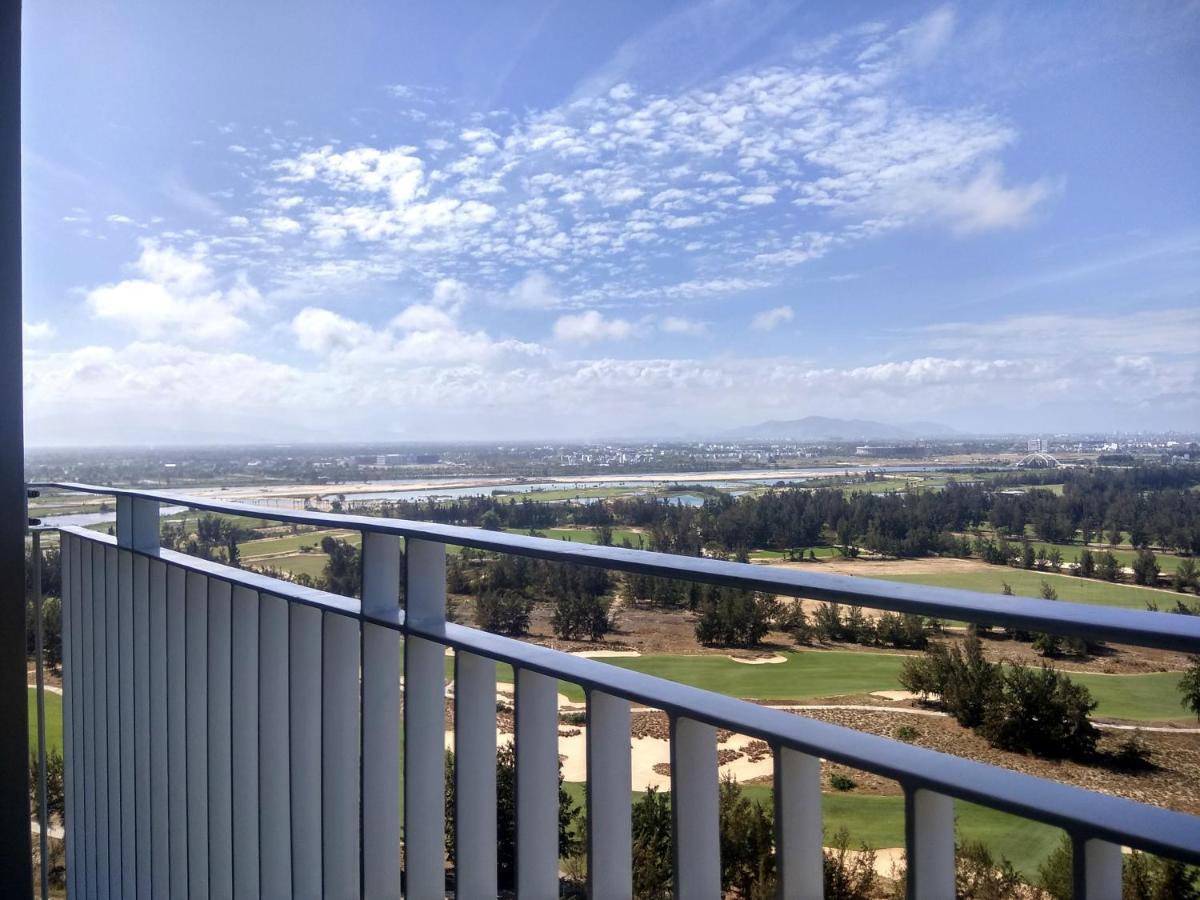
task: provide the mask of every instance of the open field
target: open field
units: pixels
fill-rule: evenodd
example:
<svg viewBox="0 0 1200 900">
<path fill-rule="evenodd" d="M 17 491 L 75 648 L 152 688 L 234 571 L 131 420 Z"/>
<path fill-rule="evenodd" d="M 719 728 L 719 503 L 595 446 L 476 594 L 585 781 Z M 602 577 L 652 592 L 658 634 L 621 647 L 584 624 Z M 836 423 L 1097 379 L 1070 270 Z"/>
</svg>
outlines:
<svg viewBox="0 0 1200 900">
<path fill-rule="evenodd" d="M 538 535 L 550 538 L 592 544 L 599 544 L 599 530 L 592 528 L 549 528 L 536 531 Z M 648 536 L 628 528 L 613 528 L 612 533 L 612 545 L 621 546 L 626 539 L 635 549 L 644 548 L 648 541 Z M 530 530 L 509 528 L 505 531 L 512 534 L 528 535 Z"/>
<path fill-rule="evenodd" d="M 1036 877 L 1037 867 L 1056 846 L 1062 830 L 963 801 L 955 801 L 955 811 L 958 840 L 983 840 L 994 853 L 1007 857 L 1027 878 Z M 847 827 L 852 850 L 864 843 L 876 849 L 904 846 L 904 796 L 878 796 L 832 793 L 824 793 L 822 799 L 826 841 L 841 827 Z M 771 803 L 773 791 L 769 785 L 747 784 L 742 787 L 748 799 Z M 565 782 L 564 789 L 583 808 L 586 800 L 585 784 L 577 782 Z M 634 801 L 641 797 L 641 792 L 633 792 Z"/>
<path fill-rule="evenodd" d="M 246 541 L 239 544 L 239 551 L 242 559 L 249 560 L 259 557 L 299 552 L 306 545 L 314 552 L 326 558 L 320 549 L 322 539 L 327 536 L 342 540 L 357 546 L 361 543 L 361 532 L 346 530 L 321 530 Z"/>
<path fill-rule="evenodd" d="M 46 733 L 47 751 L 54 750 L 62 751 L 63 739 L 62 695 L 46 690 L 44 697 L 46 716 Z M 36 690 L 31 687 L 28 691 L 28 706 L 29 710 L 28 723 L 29 746 L 31 751 L 36 751 L 38 739 L 37 722 L 37 701 Z"/>
</svg>

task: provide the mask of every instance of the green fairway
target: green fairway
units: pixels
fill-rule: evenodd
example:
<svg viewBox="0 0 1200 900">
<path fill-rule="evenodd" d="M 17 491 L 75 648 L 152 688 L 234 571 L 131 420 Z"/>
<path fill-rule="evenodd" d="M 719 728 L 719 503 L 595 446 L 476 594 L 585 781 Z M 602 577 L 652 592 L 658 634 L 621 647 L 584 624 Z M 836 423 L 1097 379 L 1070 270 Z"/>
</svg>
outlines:
<svg viewBox="0 0 1200 900">
<path fill-rule="evenodd" d="M 55 750 L 62 751 L 63 741 L 62 706 L 62 695 L 47 691 L 44 694 L 46 717 L 46 732 L 47 750 Z M 28 688 L 29 717 L 28 724 L 29 746 L 31 751 L 36 751 L 38 739 L 36 688 Z"/>
<path fill-rule="evenodd" d="M 599 530 L 591 528 L 549 528 L 536 530 L 537 535 L 544 537 L 582 543 L 595 544 L 599 543 Z M 623 546 L 623 541 L 628 540 L 631 546 L 636 549 L 644 549 L 648 543 L 648 536 L 630 529 L 614 528 L 612 532 L 612 546 Z M 509 534 L 529 535 L 531 530 L 510 528 L 505 530 Z"/>
<path fill-rule="evenodd" d="M 836 651 L 787 652 L 787 663 L 748 666 L 717 655 L 658 655 L 622 658 L 603 658 L 602 662 L 727 695 L 754 700 L 803 700 L 898 689 L 897 675 L 904 658 L 893 654 Z M 1138 675 L 1071 674 L 1069 678 L 1087 686 L 1098 703 L 1095 716 L 1144 721 L 1180 719 L 1187 717 L 1178 703 L 1179 673 L 1157 673 Z M 581 703 L 585 700 L 581 687 L 561 681 L 558 690 L 573 702 Z M 497 678 L 507 683 L 512 681 L 511 668 L 500 664 Z M 448 658 L 447 677 L 452 677 Z"/>
<path fill-rule="evenodd" d="M 948 572 L 944 574 L 903 574 L 874 576 L 884 580 L 922 584 L 1000 594 L 1006 581 L 1018 596 L 1039 597 L 1043 580 L 1053 586 L 1060 600 L 1074 602 L 1144 610 L 1148 601 L 1154 601 L 1165 607 L 1173 608 L 1176 592 L 1144 587 L 1000 566 L 990 566 L 985 570 L 970 572 Z"/>
<path fill-rule="evenodd" d="M 254 558 L 245 560 L 246 568 L 276 569 L 286 572 L 294 576 L 304 574 L 316 578 L 322 574 L 329 558 L 325 553 L 298 553 L 285 556 L 266 558 Z"/>
<path fill-rule="evenodd" d="M 996 854 L 1002 855 L 1027 877 L 1036 877 L 1037 867 L 1057 845 L 1062 832 L 1056 828 L 962 801 L 955 801 L 958 840 L 981 840 Z M 875 849 L 904 846 L 904 798 L 900 796 L 874 796 L 849 793 L 827 793 L 822 795 L 824 829 L 827 842 L 841 826 L 848 830 L 852 850 L 864 843 Z M 742 787 L 748 799 L 771 803 L 772 788 L 768 785 L 746 785 Z M 582 809 L 586 800 L 584 783 L 566 782 L 563 787 Z M 642 792 L 633 792 L 635 802 Z"/>
<path fill-rule="evenodd" d="M 322 530 L 246 541 L 239 544 L 239 551 L 242 558 L 247 560 L 257 557 L 279 554 L 300 552 L 302 547 L 307 546 L 324 559 L 326 558 L 320 549 L 322 539 L 327 536 L 342 540 L 357 547 L 361 542 L 361 532 L 341 530 Z"/>
</svg>

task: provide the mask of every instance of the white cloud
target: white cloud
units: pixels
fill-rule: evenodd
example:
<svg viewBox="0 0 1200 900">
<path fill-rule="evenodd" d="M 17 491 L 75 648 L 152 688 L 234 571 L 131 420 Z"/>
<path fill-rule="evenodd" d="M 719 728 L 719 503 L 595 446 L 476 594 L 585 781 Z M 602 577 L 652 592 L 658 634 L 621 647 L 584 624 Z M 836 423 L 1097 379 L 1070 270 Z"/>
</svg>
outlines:
<svg viewBox="0 0 1200 900">
<path fill-rule="evenodd" d="M 454 318 L 444 310 L 434 306 L 422 304 L 414 304 L 407 307 L 391 320 L 390 327 L 402 331 L 446 331 L 454 328 Z"/>
<path fill-rule="evenodd" d="M 36 322 L 28 322 L 26 321 L 22 323 L 22 332 L 24 341 L 39 341 L 54 337 L 57 331 L 54 325 L 48 321 Z"/>
<path fill-rule="evenodd" d="M 137 223 L 131 218 L 121 214 L 111 214 L 106 217 L 106 221 L 111 224 L 134 225 Z"/>
<path fill-rule="evenodd" d="M 794 312 L 790 306 L 780 306 L 756 314 L 751 321 L 751 328 L 762 331 L 770 331 L 785 323 L 790 322 L 794 319 Z"/>
<path fill-rule="evenodd" d="M 325 309 L 308 307 L 302 310 L 295 316 L 291 324 L 291 328 L 300 347 L 314 353 L 327 354 L 336 350 L 346 350 L 362 345 L 370 339 L 371 333 L 366 326 Z"/>
<path fill-rule="evenodd" d="M 607 319 L 596 310 L 589 310 L 579 314 L 561 316 L 555 321 L 553 331 L 555 338 L 561 341 L 585 344 L 598 341 L 627 339 L 633 335 L 634 327 L 630 322 L 622 319 Z"/>
<path fill-rule="evenodd" d="M 142 277 L 96 287 L 86 293 L 86 303 L 95 317 L 116 322 L 129 328 L 142 338 L 155 338 L 168 335 L 177 340 L 200 341 L 233 339 L 249 328 L 242 313 L 261 305 L 260 295 L 243 276 L 238 276 L 227 289 L 218 288 L 213 271 L 205 260 L 207 249 L 202 245 L 195 246 L 190 256 L 148 240 L 141 243 L 141 254 L 134 267 Z"/>
<path fill-rule="evenodd" d="M 262 222 L 263 227 L 270 231 L 280 234 L 294 234 L 300 232 L 302 228 L 301 224 L 295 220 L 291 218 L 283 216 L 265 218 Z"/>
<path fill-rule="evenodd" d="M 707 333 L 707 327 L 706 323 L 682 317 L 670 316 L 662 319 L 659 324 L 662 331 L 672 334 L 695 336 Z"/>
<path fill-rule="evenodd" d="M 542 272 L 536 271 L 530 273 L 514 285 L 508 293 L 506 305 L 520 309 L 550 309 L 561 306 L 563 302 L 550 279 Z"/>
</svg>

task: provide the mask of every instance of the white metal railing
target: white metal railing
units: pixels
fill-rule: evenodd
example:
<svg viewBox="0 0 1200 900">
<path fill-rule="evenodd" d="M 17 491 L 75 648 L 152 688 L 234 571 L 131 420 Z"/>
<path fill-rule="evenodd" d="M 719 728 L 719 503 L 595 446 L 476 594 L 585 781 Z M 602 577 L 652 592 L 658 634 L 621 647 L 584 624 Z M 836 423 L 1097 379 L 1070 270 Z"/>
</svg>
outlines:
<svg viewBox="0 0 1200 900">
<path fill-rule="evenodd" d="M 631 895 L 630 709 L 633 702 L 662 709 L 670 716 L 676 894 L 685 898 L 720 894 L 716 728 L 766 740 L 774 751 L 778 866 L 782 897 L 822 896 L 819 759 L 826 758 L 897 780 L 905 790 L 909 897 L 953 897 L 955 797 L 1065 828 L 1074 840 L 1076 897 L 1120 897 L 1121 845 L 1200 862 L 1200 819 L 877 737 L 469 628 L 445 621 L 445 546 L 450 543 L 676 577 L 853 601 L 863 605 L 1200 651 L 1200 622 L 1184 617 L 1006 597 L 1002 608 L 985 595 L 575 544 L 415 522 L 279 510 L 150 492 L 85 488 L 118 496 L 117 536 L 62 527 L 67 871 L 71 897 L 433 896 L 444 895 L 444 660 L 447 646 L 455 651 L 457 897 L 496 896 L 496 662 L 513 665 L 516 696 L 516 888 L 523 898 L 558 894 L 557 678 L 583 686 L 587 697 L 588 879 L 593 898 Z M 362 601 L 338 596 L 158 548 L 158 502 L 363 530 Z"/>
</svg>

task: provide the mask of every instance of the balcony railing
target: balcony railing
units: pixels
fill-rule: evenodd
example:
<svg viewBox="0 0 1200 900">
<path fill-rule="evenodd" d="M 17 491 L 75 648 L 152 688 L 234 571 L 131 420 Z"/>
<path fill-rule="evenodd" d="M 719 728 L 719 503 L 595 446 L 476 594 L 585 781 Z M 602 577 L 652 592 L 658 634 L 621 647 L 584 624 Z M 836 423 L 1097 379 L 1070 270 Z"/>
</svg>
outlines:
<svg viewBox="0 0 1200 900">
<path fill-rule="evenodd" d="M 516 890 L 523 898 L 559 895 L 556 680 L 578 684 L 586 693 L 588 886 L 592 898 L 631 897 L 631 703 L 662 709 L 669 717 L 675 894 L 685 898 L 720 896 L 717 728 L 763 740 L 773 749 L 777 863 L 782 897 L 822 896 L 821 759 L 897 780 L 905 794 L 908 897 L 952 898 L 955 888 L 955 798 L 1066 829 L 1073 842 L 1076 898 L 1119 898 L 1122 846 L 1200 863 L 1200 818 L 1019 773 L 757 705 L 445 621 L 447 544 L 908 613 L 1200 653 L 1200 618 L 983 594 L 520 536 L 412 521 L 278 509 L 161 492 L 54 483 L 47 487 L 117 496 L 116 536 L 62 527 L 67 886 L 72 897 L 444 896 L 445 655 L 453 649 L 456 803 L 456 897 L 496 897 L 496 663 L 511 664 L 515 683 Z M 362 532 L 362 599 L 342 597 L 159 548 L 159 504 Z"/>
</svg>

